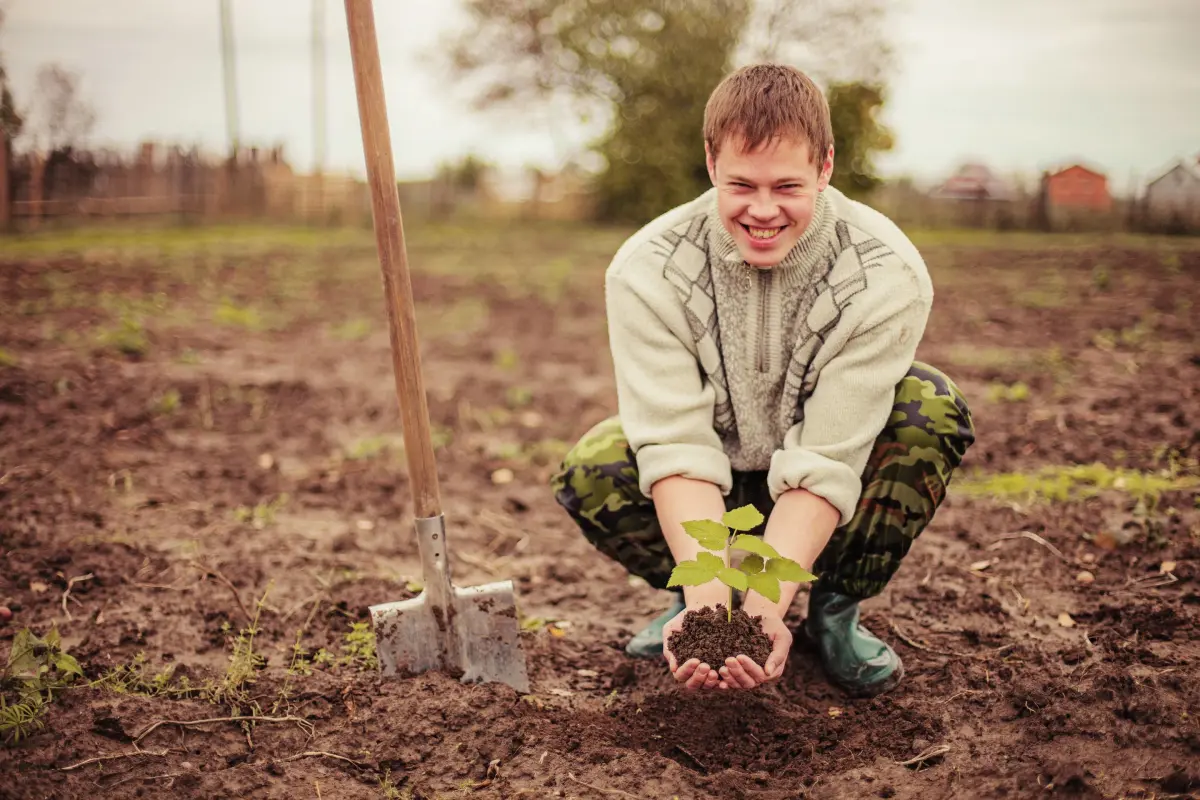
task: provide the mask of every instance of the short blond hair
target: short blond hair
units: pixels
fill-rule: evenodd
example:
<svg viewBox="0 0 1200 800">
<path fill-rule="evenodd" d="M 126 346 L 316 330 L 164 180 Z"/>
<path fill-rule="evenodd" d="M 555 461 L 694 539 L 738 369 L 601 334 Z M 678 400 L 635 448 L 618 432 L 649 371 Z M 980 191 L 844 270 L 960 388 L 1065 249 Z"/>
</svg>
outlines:
<svg viewBox="0 0 1200 800">
<path fill-rule="evenodd" d="M 740 138 L 748 150 L 752 150 L 777 138 L 790 138 L 809 143 L 813 163 L 821 163 L 833 142 L 832 128 L 828 103 L 820 88 L 802 71 L 787 65 L 766 63 L 746 66 L 726 76 L 711 94 L 705 109 L 703 134 L 704 140 L 715 159 L 721 147 L 731 138 Z"/>
</svg>

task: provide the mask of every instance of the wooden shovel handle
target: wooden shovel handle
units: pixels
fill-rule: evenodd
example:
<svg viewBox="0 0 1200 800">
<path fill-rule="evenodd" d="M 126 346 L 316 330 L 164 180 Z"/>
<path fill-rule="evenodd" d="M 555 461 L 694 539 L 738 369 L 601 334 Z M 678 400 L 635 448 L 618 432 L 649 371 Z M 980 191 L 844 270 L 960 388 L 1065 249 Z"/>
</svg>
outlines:
<svg viewBox="0 0 1200 800">
<path fill-rule="evenodd" d="M 372 4 L 372 0 L 344 0 L 365 156 L 372 199 L 373 220 L 385 296 L 397 396 L 400 409 L 414 511 L 416 518 L 434 517 L 442 513 L 426 398 L 421 369 L 414 308 L 393 159 Z"/>
</svg>

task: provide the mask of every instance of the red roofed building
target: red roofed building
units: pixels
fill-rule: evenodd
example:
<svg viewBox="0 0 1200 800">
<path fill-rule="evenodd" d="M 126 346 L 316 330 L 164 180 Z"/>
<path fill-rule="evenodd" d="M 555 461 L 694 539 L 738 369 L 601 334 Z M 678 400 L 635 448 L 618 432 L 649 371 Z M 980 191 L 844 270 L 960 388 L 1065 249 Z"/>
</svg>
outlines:
<svg viewBox="0 0 1200 800">
<path fill-rule="evenodd" d="M 1043 176 L 1043 182 L 1048 204 L 1051 209 L 1105 212 L 1111 210 L 1113 202 L 1108 186 L 1107 177 L 1101 173 L 1079 164 L 1075 164 Z"/>
<path fill-rule="evenodd" d="M 962 165 L 941 184 L 931 192 L 931 196 L 939 199 L 1011 201 L 1015 198 L 1016 193 L 1012 185 L 998 176 L 984 164 L 971 162 Z"/>
</svg>

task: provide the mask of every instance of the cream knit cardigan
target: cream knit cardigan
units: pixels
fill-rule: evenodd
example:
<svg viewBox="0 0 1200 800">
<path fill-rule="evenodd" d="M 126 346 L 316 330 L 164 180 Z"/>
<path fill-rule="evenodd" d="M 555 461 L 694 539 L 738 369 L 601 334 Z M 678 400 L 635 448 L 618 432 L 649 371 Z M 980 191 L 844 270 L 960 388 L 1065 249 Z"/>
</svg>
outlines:
<svg viewBox="0 0 1200 800">
<path fill-rule="evenodd" d="M 907 237 L 888 218 L 829 187 L 818 196 L 809 228 L 781 263 L 766 271 L 745 264 L 717 214 L 715 189 L 660 216 L 631 237 L 617 252 L 605 276 L 608 323 L 622 426 L 636 457 L 641 491 L 649 497 L 651 485 L 667 476 L 680 475 L 713 483 L 726 495 L 732 490 L 732 471 L 765 471 L 772 500 L 788 489 L 803 488 L 823 497 L 840 512 L 840 525 L 851 519 L 861 494 L 861 476 L 874 442 L 892 412 L 895 388 L 910 368 L 931 308 L 933 289 L 924 261 Z"/>
</svg>

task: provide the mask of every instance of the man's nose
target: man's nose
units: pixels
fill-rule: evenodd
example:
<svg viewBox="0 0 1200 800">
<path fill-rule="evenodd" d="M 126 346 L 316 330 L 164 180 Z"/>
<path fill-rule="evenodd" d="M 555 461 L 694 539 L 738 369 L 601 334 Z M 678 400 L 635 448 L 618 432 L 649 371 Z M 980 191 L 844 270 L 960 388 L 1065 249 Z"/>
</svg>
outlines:
<svg viewBox="0 0 1200 800">
<path fill-rule="evenodd" d="M 756 193 L 750 204 L 748 211 L 749 215 L 758 220 L 769 221 L 775 218 L 778 212 L 778 205 L 772 197 L 770 191 Z"/>
</svg>

